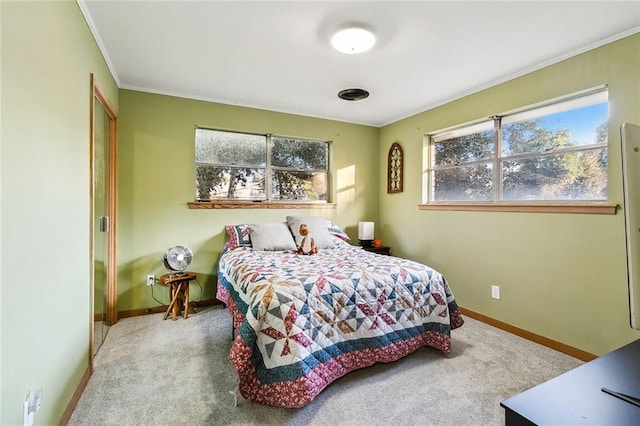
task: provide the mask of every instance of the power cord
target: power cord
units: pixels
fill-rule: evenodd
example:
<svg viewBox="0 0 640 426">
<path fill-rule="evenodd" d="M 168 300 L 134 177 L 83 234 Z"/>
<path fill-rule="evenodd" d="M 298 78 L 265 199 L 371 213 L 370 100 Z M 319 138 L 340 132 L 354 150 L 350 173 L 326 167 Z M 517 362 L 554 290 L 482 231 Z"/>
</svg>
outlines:
<svg viewBox="0 0 640 426">
<path fill-rule="evenodd" d="M 158 280 L 156 277 L 154 280 L 154 285 L 149 287 L 151 287 L 152 298 L 162 306 L 165 307 L 169 306 L 165 304 L 156 298 L 154 294 L 154 290 L 155 284 Z"/>
<path fill-rule="evenodd" d="M 201 284 L 197 278 L 196 276 L 195 280 L 198 285 L 200 289 L 200 296 L 198 301 L 198 305 L 201 301 L 202 303 L 203 292 L 203 288 Z"/>
</svg>

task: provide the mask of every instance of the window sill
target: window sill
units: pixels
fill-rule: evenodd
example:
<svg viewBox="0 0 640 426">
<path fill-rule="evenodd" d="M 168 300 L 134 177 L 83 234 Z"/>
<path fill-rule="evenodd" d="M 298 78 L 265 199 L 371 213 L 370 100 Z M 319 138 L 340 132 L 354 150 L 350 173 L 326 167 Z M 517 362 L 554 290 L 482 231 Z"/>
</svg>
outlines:
<svg viewBox="0 0 640 426">
<path fill-rule="evenodd" d="M 506 212 L 545 213 L 593 214 L 615 215 L 619 205 L 590 203 L 578 204 L 523 204 L 515 203 L 509 204 L 505 203 L 495 204 L 488 204 L 419 204 L 418 209 L 423 210 L 458 211 Z"/>
<path fill-rule="evenodd" d="M 237 202 L 188 202 L 188 209 L 336 209 L 336 203 L 297 203 L 253 202 Z"/>
</svg>

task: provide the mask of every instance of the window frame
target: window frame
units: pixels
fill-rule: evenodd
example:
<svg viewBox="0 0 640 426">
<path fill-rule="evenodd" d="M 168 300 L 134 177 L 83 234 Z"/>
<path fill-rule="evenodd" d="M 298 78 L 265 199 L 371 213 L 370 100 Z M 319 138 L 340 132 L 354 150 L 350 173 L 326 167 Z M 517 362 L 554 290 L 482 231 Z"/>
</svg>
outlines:
<svg viewBox="0 0 640 426">
<path fill-rule="evenodd" d="M 608 87 L 605 85 L 553 99 L 508 112 L 426 134 L 423 141 L 423 168 L 422 203 L 418 205 L 421 210 L 501 211 L 520 212 L 596 213 L 605 214 L 615 214 L 618 205 L 609 204 L 609 193 L 606 200 L 572 200 L 568 199 L 552 200 L 504 200 L 503 195 L 504 179 L 502 165 L 506 161 L 530 158 L 541 158 L 545 156 L 563 154 L 574 152 L 586 152 L 598 149 L 609 149 L 608 137 L 607 142 L 579 145 L 519 154 L 504 155 L 502 151 L 502 132 L 503 120 L 508 117 L 513 122 L 519 122 L 527 119 L 540 118 L 559 112 L 575 110 L 593 104 L 590 100 L 602 96 L 608 104 Z M 450 169 L 488 163 L 492 166 L 492 200 L 480 200 L 476 201 L 460 200 L 442 201 L 434 200 L 434 171 Z M 492 159 L 481 159 L 446 165 L 435 165 L 435 143 L 489 130 L 493 127 L 494 142 Z M 607 187 L 609 183 L 609 166 L 607 162 Z M 539 111 L 555 111 L 544 114 Z M 524 117 L 516 121 L 513 117 Z M 561 108 L 571 104 L 571 108 Z"/>
<path fill-rule="evenodd" d="M 194 129 L 194 159 L 193 202 L 188 202 L 189 208 L 203 209 L 216 208 L 336 208 L 332 202 L 332 160 L 331 156 L 332 150 L 332 144 L 331 140 L 266 133 L 247 132 L 196 125 Z M 265 155 L 265 165 L 251 164 L 239 165 L 233 162 L 229 163 L 218 163 L 199 161 L 196 158 L 195 145 L 197 141 L 196 135 L 197 129 L 264 137 L 266 146 Z M 256 169 L 264 170 L 265 181 L 264 198 L 249 199 L 227 198 L 197 199 L 197 166 L 222 167 Z M 274 200 L 272 192 L 273 181 L 272 177 L 273 171 L 282 170 L 295 172 L 326 173 L 326 200 Z M 279 138 L 325 144 L 327 169 L 316 169 L 292 168 L 272 165 L 272 138 Z"/>
</svg>

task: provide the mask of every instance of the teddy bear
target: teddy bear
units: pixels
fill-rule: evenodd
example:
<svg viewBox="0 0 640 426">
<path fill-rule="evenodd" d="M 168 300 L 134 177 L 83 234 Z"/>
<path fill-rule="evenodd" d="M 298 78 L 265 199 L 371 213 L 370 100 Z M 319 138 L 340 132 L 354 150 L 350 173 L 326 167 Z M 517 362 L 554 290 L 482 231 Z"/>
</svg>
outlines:
<svg viewBox="0 0 640 426">
<path fill-rule="evenodd" d="M 308 226 L 305 224 L 301 224 L 299 230 L 299 234 L 303 237 L 297 251 L 298 254 L 309 255 L 315 254 L 318 250 L 316 245 L 315 240 L 309 233 Z"/>
</svg>

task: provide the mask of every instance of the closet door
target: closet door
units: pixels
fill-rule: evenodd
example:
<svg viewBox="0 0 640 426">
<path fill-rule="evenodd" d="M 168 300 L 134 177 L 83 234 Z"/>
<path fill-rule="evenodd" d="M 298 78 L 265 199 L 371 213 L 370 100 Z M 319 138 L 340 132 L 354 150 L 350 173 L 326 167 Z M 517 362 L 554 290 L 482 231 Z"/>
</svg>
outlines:
<svg viewBox="0 0 640 426">
<path fill-rule="evenodd" d="M 94 98 L 94 133 L 93 156 L 94 163 L 93 172 L 93 197 L 94 209 L 93 216 L 94 230 L 93 259 L 94 316 L 94 325 L 93 354 L 97 353 L 105 338 L 109 327 L 106 316 L 108 245 L 109 220 L 108 207 L 109 203 L 108 196 L 108 159 L 109 118 L 106 112 L 98 100 Z"/>
<path fill-rule="evenodd" d="M 98 351 L 105 339 L 110 325 L 117 321 L 116 300 L 116 264 L 115 260 L 116 238 L 115 216 L 117 204 L 116 193 L 116 175 L 117 117 L 114 110 L 99 88 L 92 76 L 91 135 L 91 212 L 92 222 L 91 237 L 92 293 L 91 360 Z"/>
</svg>

